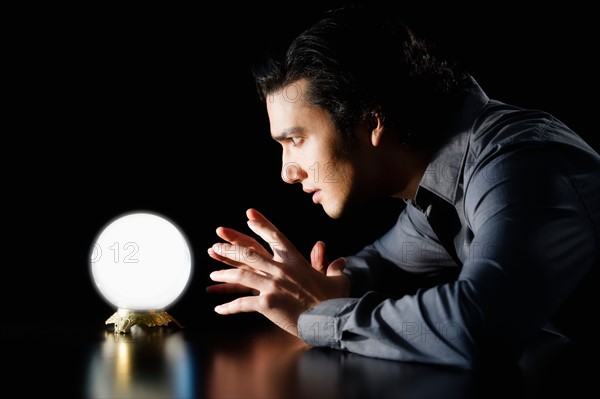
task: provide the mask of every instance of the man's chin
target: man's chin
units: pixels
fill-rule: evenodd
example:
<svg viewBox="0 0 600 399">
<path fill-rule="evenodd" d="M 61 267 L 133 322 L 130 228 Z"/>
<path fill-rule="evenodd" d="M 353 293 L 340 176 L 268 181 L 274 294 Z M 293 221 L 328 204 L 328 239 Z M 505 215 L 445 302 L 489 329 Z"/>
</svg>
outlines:
<svg viewBox="0 0 600 399">
<path fill-rule="evenodd" d="M 330 218 L 335 219 L 339 219 L 343 217 L 347 212 L 347 208 L 344 206 L 340 206 L 330 207 L 324 205 L 324 204 L 320 204 L 325 212 Z"/>
<path fill-rule="evenodd" d="M 365 209 L 365 205 L 368 206 L 370 201 L 362 200 L 357 200 L 353 199 L 352 201 L 346 201 L 335 206 L 327 206 L 321 202 L 320 204 L 323 208 L 325 212 L 330 218 L 335 219 L 339 219 L 344 218 L 348 216 L 352 216 L 355 212 L 359 212 L 359 213 Z"/>
</svg>

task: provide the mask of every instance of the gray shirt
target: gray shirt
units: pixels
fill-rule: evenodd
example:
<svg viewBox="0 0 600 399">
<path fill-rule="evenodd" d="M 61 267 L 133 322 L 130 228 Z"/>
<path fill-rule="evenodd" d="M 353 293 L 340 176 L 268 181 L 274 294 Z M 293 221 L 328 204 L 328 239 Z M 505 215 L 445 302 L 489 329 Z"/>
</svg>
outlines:
<svg viewBox="0 0 600 399">
<path fill-rule="evenodd" d="M 408 201 L 395 226 L 383 236 L 354 256 L 347 257 L 346 273 L 352 282 L 352 297 L 325 301 L 303 313 L 297 322 L 301 339 L 314 346 L 325 346 L 373 357 L 449 365 L 472 369 L 477 360 L 479 341 L 482 336 L 494 336 L 499 342 L 518 353 L 535 334 L 547 324 L 559 308 L 600 258 L 600 156 L 576 134 L 553 116 L 541 111 L 524 109 L 489 99 L 473 79 L 473 85 L 451 127 L 450 138 L 435 154 L 421 180 L 415 201 Z M 441 245 L 427 218 L 427 210 L 418 205 L 421 191 L 427 191 L 444 200 L 458 217 L 459 225 L 451 238 L 458 262 Z M 399 270 L 427 278 L 445 274 L 455 276 L 448 281 L 404 293 L 402 279 L 396 277 Z"/>
</svg>

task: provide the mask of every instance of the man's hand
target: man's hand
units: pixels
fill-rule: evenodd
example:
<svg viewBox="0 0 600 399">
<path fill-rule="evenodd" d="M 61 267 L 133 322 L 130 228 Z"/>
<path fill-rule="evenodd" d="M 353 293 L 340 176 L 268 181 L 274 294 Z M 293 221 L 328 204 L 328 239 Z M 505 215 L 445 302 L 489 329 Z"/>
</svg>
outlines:
<svg viewBox="0 0 600 399">
<path fill-rule="evenodd" d="M 234 268 L 215 271 L 210 276 L 213 281 L 225 283 L 210 287 L 207 292 L 230 293 L 251 292 L 256 295 L 240 297 L 230 302 L 217 306 L 214 310 L 222 315 L 244 312 L 259 312 L 283 329 L 294 335 L 298 335 L 297 322 L 300 314 L 324 300 L 349 296 L 349 280 L 344 274 L 345 260 L 340 258 L 328 264 L 324 253 L 325 247 L 322 242 L 317 242 L 311 252 L 312 267 L 287 238 L 259 212 L 251 208 L 247 212 L 249 228 L 270 245 L 271 253 L 255 239 L 249 236 L 231 229 L 221 227 L 217 228 L 217 235 L 227 242 L 214 244 L 208 251 L 211 257 Z"/>
<path fill-rule="evenodd" d="M 325 244 L 321 241 L 316 242 L 311 251 L 310 257 L 311 261 L 311 265 L 314 269 L 323 273 L 327 275 L 331 275 L 330 273 L 342 272 L 345 266 L 345 260 L 342 258 L 338 258 L 333 263 L 329 263 L 326 256 L 326 249 Z"/>
</svg>

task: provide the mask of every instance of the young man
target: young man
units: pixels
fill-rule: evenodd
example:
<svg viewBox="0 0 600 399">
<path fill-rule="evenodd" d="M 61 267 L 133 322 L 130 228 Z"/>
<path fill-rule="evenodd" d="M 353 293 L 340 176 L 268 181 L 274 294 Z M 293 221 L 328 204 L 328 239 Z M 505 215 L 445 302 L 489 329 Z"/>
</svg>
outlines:
<svg viewBox="0 0 600 399">
<path fill-rule="evenodd" d="M 259 312 L 287 331 L 316 346 L 326 346 L 375 357 L 440 364 L 469 368 L 475 365 L 486 342 L 509 351 L 516 359 L 545 331 L 555 331 L 552 322 L 563 322 L 565 327 L 576 327 L 576 320 L 565 321 L 571 308 L 586 301 L 577 295 L 586 276 L 596 269 L 600 253 L 600 156 L 567 126 L 545 112 L 524 109 L 489 99 L 474 78 L 431 55 L 424 44 L 400 21 L 368 9 L 346 8 L 333 12 L 297 37 L 282 58 L 272 58 L 254 73 L 268 113 L 272 136 L 283 148 L 282 178 L 288 183 L 298 183 L 331 218 L 341 218 L 348 210 L 375 197 L 394 196 L 407 202 L 394 228 L 357 254 L 326 264 L 323 243 L 316 243 L 309 263 L 268 219 L 254 209 L 247 210 L 248 226 L 271 247 L 269 252 L 255 238 L 222 226 L 216 232 L 225 241 L 209 248 L 209 256 L 233 267 L 213 272 L 211 292 L 253 292 L 215 308 L 217 313 Z M 408 284 L 406 273 L 416 277 Z"/>
</svg>

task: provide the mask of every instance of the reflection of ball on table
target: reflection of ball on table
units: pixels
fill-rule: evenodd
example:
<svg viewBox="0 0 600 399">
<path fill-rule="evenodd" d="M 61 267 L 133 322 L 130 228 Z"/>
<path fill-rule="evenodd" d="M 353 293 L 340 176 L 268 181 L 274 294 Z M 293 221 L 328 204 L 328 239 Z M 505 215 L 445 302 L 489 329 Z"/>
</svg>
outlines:
<svg viewBox="0 0 600 399">
<path fill-rule="evenodd" d="M 107 301 L 119 310 L 107 320 L 106 324 L 115 323 L 115 331 L 127 333 L 133 324 L 166 325 L 171 321 L 180 324 L 164 311 L 178 299 L 186 288 L 191 275 L 192 265 L 191 255 L 187 240 L 182 233 L 172 222 L 161 216 L 150 213 L 132 213 L 117 218 L 104 227 L 96 239 L 90 255 L 90 268 L 92 277 L 99 292 Z"/>
</svg>

